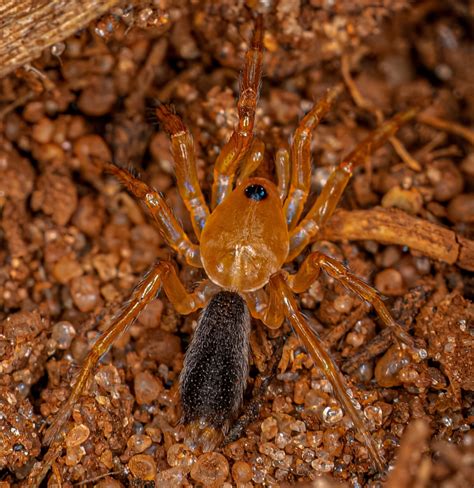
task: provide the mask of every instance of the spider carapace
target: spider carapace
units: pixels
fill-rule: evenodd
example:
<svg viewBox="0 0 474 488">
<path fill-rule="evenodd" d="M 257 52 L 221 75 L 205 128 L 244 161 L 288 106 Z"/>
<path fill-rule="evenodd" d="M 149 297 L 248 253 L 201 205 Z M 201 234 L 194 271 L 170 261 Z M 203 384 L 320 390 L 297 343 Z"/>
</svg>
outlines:
<svg viewBox="0 0 474 488">
<path fill-rule="evenodd" d="M 299 310 L 294 294 L 306 291 L 323 270 L 351 291 L 374 306 L 382 322 L 391 329 L 398 345 L 416 352 L 412 339 L 394 320 L 376 291 L 351 273 L 336 260 L 319 252 L 310 253 L 293 276 L 282 268 L 292 261 L 313 241 L 334 210 L 356 166 L 395 133 L 400 126 L 415 116 L 416 110 L 408 110 L 385 122 L 348 154 L 332 173 L 312 207 L 303 216 L 303 209 L 310 190 L 311 166 L 310 147 L 313 130 L 332 105 L 342 88 L 338 86 L 328 92 L 300 122 L 293 139 L 290 151 L 278 150 L 275 160 L 277 182 L 251 176 L 263 158 L 263 143 L 252 136 L 262 70 L 263 22 L 259 16 L 245 60 L 238 104 L 238 124 L 215 164 L 210 208 L 204 197 L 198 182 L 192 136 L 180 118 L 163 105 L 156 107 L 157 117 L 170 136 L 178 189 L 190 214 L 198 245 L 190 240 L 160 194 L 127 171 L 109 163 L 104 164 L 147 208 L 165 241 L 191 266 L 203 268 L 208 277 L 189 293 L 182 284 L 172 263 L 165 261 L 157 262 L 135 290 L 126 306 L 92 348 L 82 367 L 69 397 L 45 435 L 45 443 L 51 443 L 65 424 L 99 359 L 130 325 L 140 312 L 162 289 L 178 313 L 185 314 L 204 308 L 186 355 L 180 381 L 183 421 L 187 426 L 188 440 L 210 451 L 220 442 L 241 405 L 248 372 L 250 317 L 258 319 L 271 328 L 278 328 L 286 318 L 315 362 L 331 382 L 334 392 L 365 442 L 373 462 L 380 472 L 385 468 L 383 458 L 365 424 L 359 409 L 354 406 L 341 373 Z"/>
</svg>

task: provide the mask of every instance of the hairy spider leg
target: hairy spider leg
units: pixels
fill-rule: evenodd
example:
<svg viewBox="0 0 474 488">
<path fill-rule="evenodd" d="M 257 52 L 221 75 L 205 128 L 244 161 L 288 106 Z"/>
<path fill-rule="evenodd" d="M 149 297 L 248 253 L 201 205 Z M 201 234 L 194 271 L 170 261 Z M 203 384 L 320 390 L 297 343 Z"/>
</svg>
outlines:
<svg viewBox="0 0 474 488">
<path fill-rule="evenodd" d="M 171 143 L 171 150 L 175 164 L 175 168 L 178 190 L 191 216 L 194 231 L 198 239 L 209 215 L 209 210 L 203 195 L 198 181 L 193 140 L 192 136 L 180 117 L 172 112 L 165 105 L 161 104 L 155 110 L 157 117 L 170 137 Z"/>
<path fill-rule="evenodd" d="M 289 230 L 293 229 L 296 225 L 303 210 L 308 195 L 310 190 L 311 178 L 311 150 L 312 132 L 319 124 L 324 116 L 328 113 L 337 97 L 343 89 L 342 84 L 337 86 L 329 90 L 301 120 L 295 133 L 291 148 L 291 180 L 287 198 L 284 203 L 284 212 Z"/>
<path fill-rule="evenodd" d="M 274 162 L 277 175 L 278 190 L 280 197 L 281 202 L 283 203 L 287 196 L 289 187 L 290 175 L 290 157 L 289 152 L 287 148 L 279 148 L 276 153 Z"/>
<path fill-rule="evenodd" d="M 232 190 L 235 173 L 246 154 L 253 139 L 253 133 L 255 114 L 260 88 L 262 73 L 263 49 L 263 17 L 258 15 L 250 49 L 246 52 L 244 68 L 242 72 L 240 94 L 237 106 L 239 119 L 238 125 L 227 142 L 222 149 L 216 161 L 214 168 L 214 179 L 212 189 L 211 208 L 213 209 L 223 201 Z"/>
<path fill-rule="evenodd" d="M 94 345 L 88 354 L 75 381 L 71 394 L 56 416 L 53 422 L 44 435 L 44 443 L 49 445 L 55 440 L 70 416 L 74 407 L 85 387 L 90 376 L 100 359 L 123 333 L 127 330 L 147 304 L 156 297 L 162 286 L 166 295 L 176 310 L 182 314 L 188 314 L 204 306 L 208 298 L 206 292 L 206 281 L 194 293 L 188 293 L 179 279 L 173 265 L 165 260 L 156 264 L 134 290 L 129 300 L 123 309 Z"/>
<path fill-rule="evenodd" d="M 398 114 L 378 127 L 362 141 L 349 153 L 332 173 L 314 204 L 296 228 L 290 232 L 290 249 L 287 262 L 291 261 L 302 252 L 315 236 L 333 213 L 356 167 L 363 163 L 374 151 L 380 147 L 403 125 L 415 117 L 418 111 L 417 109 L 410 109 Z"/>
<path fill-rule="evenodd" d="M 239 185 L 253 173 L 259 166 L 263 160 L 265 147 L 264 143 L 258 138 L 254 138 L 252 142 L 251 146 L 241 165 L 237 181 L 237 185 Z"/>
<path fill-rule="evenodd" d="M 416 347 L 412 338 L 394 319 L 385 305 L 378 291 L 347 270 L 345 266 L 335 259 L 316 251 L 308 255 L 295 275 L 289 276 L 288 281 L 290 288 L 296 293 L 300 293 L 308 289 L 318 277 L 322 269 L 330 276 L 339 282 L 347 289 L 354 293 L 360 298 L 367 301 L 372 305 L 385 326 L 391 330 L 397 340 L 407 346 L 413 353 L 418 354 Z"/>
<path fill-rule="evenodd" d="M 275 289 L 283 305 L 285 315 L 299 338 L 305 346 L 315 364 L 324 374 L 331 384 L 338 399 L 341 403 L 345 411 L 351 419 L 358 433 L 362 436 L 364 440 L 376 469 L 380 472 L 384 471 L 385 462 L 376 445 L 374 440 L 366 426 L 361 413 L 355 406 L 351 398 L 348 393 L 348 388 L 345 381 L 338 368 L 315 333 L 310 327 L 304 318 L 298 307 L 291 291 L 286 282 L 283 273 L 277 273 L 270 279 L 270 287 Z"/>
<path fill-rule="evenodd" d="M 188 264 L 195 267 L 202 267 L 199 246 L 191 242 L 162 196 L 144 182 L 134 176 L 128 171 L 110 163 L 105 163 L 105 169 L 112 174 L 138 199 L 145 204 L 157 225 L 159 231 L 169 246 L 179 254 L 183 255 Z"/>
</svg>

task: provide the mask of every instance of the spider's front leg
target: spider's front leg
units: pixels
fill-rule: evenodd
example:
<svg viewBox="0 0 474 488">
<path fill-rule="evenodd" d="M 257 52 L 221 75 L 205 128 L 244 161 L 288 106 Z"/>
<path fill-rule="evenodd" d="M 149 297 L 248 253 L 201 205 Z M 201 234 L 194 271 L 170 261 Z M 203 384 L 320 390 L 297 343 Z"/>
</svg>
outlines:
<svg viewBox="0 0 474 488">
<path fill-rule="evenodd" d="M 315 364 L 323 373 L 330 382 L 337 397 L 344 409 L 351 419 L 357 431 L 363 438 L 376 469 L 380 472 L 384 472 L 385 462 L 376 445 L 375 442 L 363 420 L 361 412 L 355 407 L 353 402 L 348 393 L 348 388 L 344 379 L 337 366 L 331 358 L 316 334 L 307 323 L 299 309 L 295 299 L 282 273 L 277 273 L 270 279 L 270 292 L 279 297 L 284 314 L 290 323 L 297 335 L 304 344 Z"/>
<path fill-rule="evenodd" d="M 246 54 L 244 68 L 242 73 L 240 95 L 238 103 L 238 112 L 239 118 L 238 125 L 227 142 L 222 149 L 216 161 L 214 169 L 214 180 L 212 188 L 212 210 L 221 203 L 232 190 L 233 183 L 235 174 L 242 160 L 248 152 L 252 141 L 256 107 L 259 93 L 262 73 L 263 47 L 263 19 L 260 15 L 256 20 L 256 24 L 250 47 Z"/>
<path fill-rule="evenodd" d="M 162 286 L 166 295 L 179 314 L 188 314 L 202 307 L 207 302 L 206 291 L 206 283 L 193 293 L 188 293 L 179 279 L 171 262 L 161 261 L 154 266 L 144 279 L 135 289 L 126 305 L 113 322 L 97 341 L 87 356 L 74 384 L 71 394 L 44 435 L 44 444 L 50 444 L 55 440 L 70 416 L 75 405 L 84 389 L 89 378 L 100 359 L 123 333 L 127 330 L 147 304 L 156 297 Z"/>
<path fill-rule="evenodd" d="M 410 109 L 397 115 L 385 122 L 357 145 L 353 151 L 347 155 L 330 176 L 317 199 L 307 214 L 290 234 L 290 250 L 287 260 L 289 262 L 299 255 L 317 234 L 333 213 L 356 167 L 364 162 L 374 151 L 380 147 L 404 124 L 415 117 L 418 111 L 417 109 Z M 306 158 L 309 162 L 309 153 Z"/>
<path fill-rule="evenodd" d="M 156 109 L 156 115 L 169 135 L 171 140 L 171 148 L 175 166 L 178 190 L 190 214 L 195 234 L 199 238 L 202 230 L 209 215 L 209 211 L 198 181 L 196 166 L 193 140 L 191 134 L 179 116 L 173 113 L 164 105 L 159 105 Z"/>
<path fill-rule="evenodd" d="M 303 118 L 300 122 L 296 130 L 291 148 L 291 179 L 287 197 L 284 203 L 284 212 L 289 230 L 293 229 L 296 225 L 303 211 L 304 206 L 310 190 L 312 169 L 311 166 L 311 150 L 312 132 L 319 124 L 324 116 L 328 113 L 336 99 L 342 90 L 342 86 L 338 85 L 327 92 Z"/>
<path fill-rule="evenodd" d="M 185 258 L 187 263 L 195 267 L 202 267 L 199 246 L 191 242 L 164 199 L 161 194 L 139 179 L 134 177 L 130 172 L 111 163 L 105 163 L 105 169 L 112 174 L 138 199 L 145 204 L 154 220 L 160 233 L 170 247 Z"/>
</svg>

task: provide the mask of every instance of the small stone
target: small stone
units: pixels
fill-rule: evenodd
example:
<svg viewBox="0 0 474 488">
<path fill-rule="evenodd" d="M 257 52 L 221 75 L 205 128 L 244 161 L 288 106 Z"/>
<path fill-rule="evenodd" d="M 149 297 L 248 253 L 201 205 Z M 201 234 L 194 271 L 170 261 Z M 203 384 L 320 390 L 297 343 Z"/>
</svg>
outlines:
<svg viewBox="0 0 474 488">
<path fill-rule="evenodd" d="M 325 407 L 322 413 L 322 418 L 325 423 L 330 424 L 334 424 L 338 422 L 343 418 L 344 414 L 342 410 L 339 406 L 334 406 L 333 405 Z"/>
<path fill-rule="evenodd" d="M 423 199 L 420 193 L 414 188 L 407 190 L 403 189 L 398 186 L 395 186 L 386 193 L 382 199 L 382 206 L 385 208 L 391 208 L 393 207 L 401 209 L 411 214 L 416 214 L 420 212 L 423 204 Z"/>
<path fill-rule="evenodd" d="M 54 122 L 47 117 L 43 117 L 33 126 L 32 131 L 32 138 L 37 142 L 44 144 L 50 142 L 54 133 Z"/>
<path fill-rule="evenodd" d="M 95 256 L 92 261 L 94 267 L 98 273 L 101 280 L 105 282 L 114 279 L 117 275 L 118 268 L 117 268 L 119 260 L 117 254 L 99 254 Z"/>
<path fill-rule="evenodd" d="M 127 442 L 127 446 L 130 451 L 137 454 L 143 452 L 147 449 L 152 445 L 152 440 L 148 435 L 137 434 L 130 437 Z"/>
<path fill-rule="evenodd" d="M 168 464 L 172 467 L 177 467 L 181 468 L 183 472 L 189 472 L 196 461 L 196 457 L 188 447 L 184 444 L 177 443 L 172 445 L 167 452 L 167 460 Z"/>
<path fill-rule="evenodd" d="M 390 296 L 395 296 L 399 295 L 403 293 L 403 278 L 401 274 L 398 270 L 392 268 L 388 268 L 378 273 L 375 278 L 375 286 L 378 291 L 385 295 Z"/>
<path fill-rule="evenodd" d="M 161 317 L 163 310 L 163 302 L 159 299 L 154 299 L 147 305 L 137 318 L 138 322 L 139 322 L 147 328 L 155 328 L 160 325 Z"/>
<path fill-rule="evenodd" d="M 68 447 L 67 446 L 65 460 L 67 466 L 73 466 L 77 465 L 85 454 L 85 450 L 83 446 L 79 445 L 76 446 Z"/>
<path fill-rule="evenodd" d="M 123 484 L 121 482 L 110 477 L 106 477 L 106 478 L 99 480 L 96 485 L 95 483 L 95 488 L 123 488 Z"/>
<path fill-rule="evenodd" d="M 67 255 L 61 257 L 54 265 L 52 271 L 53 276 L 59 283 L 63 284 L 67 284 L 71 280 L 80 276 L 83 274 L 83 270 L 80 265 L 73 257 Z"/>
<path fill-rule="evenodd" d="M 120 375 L 116 367 L 111 364 L 101 366 L 94 376 L 95 381 L 96 381 L 98 386 L 104 390 L 112 394 L 116 392 L 116 385 L 120 384 L 121 380 Z"/>
<path fill-rule="evenodd" d="M 232 467 L 232 476 L 234 480 L 237 484 L 242 483 L 246 483 L 251 481 L 253 474 L 251 466 L 249 463 L 242 461 L 236 461 Z"/>
<path fill-rule="evenodd" d="M 228 462 L 222 454 L 214 452 L 209 452 L 200 456 L 194 465 L 191 470 L 191 478 L 196 481 L 203 484 L 204 486 L 215 487 L 222 485 L 229 475 L 229 467 Z"/>
<path fill-rule="evenodd" d="M 152 374 L 148 371 L 144 371 L 137 374 L 134 379 L 134 388 L 135 392 L 136 400 L 139 405 L 149 404 L 156 400 L 163 389 L 163 386 L 159 379 L 158 379 Z"/>
<path fill-rule="evenodd" d="M 85 424 L 80 424 L 72 428 L 70 432 L 66 435 L 65 443 L 67 447 L 74 447 L 79 446 L 85 442 L 88 438 L 90 434 L 90 430 Z"/>
<path fill-rule="evenodd" d="M 266 441 L 274 438 L 275 436 L 278 432 L 278 427 L 277 420 L 273 417 L 268 417 L 263 421 L 261 425 L 262 435 L 262 440 Z"/>
<path fill-rule="evenodd" d="M 174 467 L 169 469 L 158 472 L 155 479 L 155 486 L 161 488 L 172 488 L 179 487 L 183 486 L 183 481 L 186 476 L 186 473 L 182 471 L 182 469 L 178 467 Z"/>
<path fill-rule="evenodd" d="M 100 462 L 109 469 L 113 468 L 113 455 L 111 450 L 110 449 L 106 449 L 100 456 Z"/>
<path fill-rule="evenodd" d="M 144 454 L 137 454 L 130 459 L 128 463 L 129 468 L 131 473 L 136 477 L 142 480 L 149 481 L 154 480 L 156 473 L 156 464 L 152 456 Z"/>
<path fill-rule="evenodd" d="M 351 296 L 347 295 L 340 295 L 334 300 L 333 304 L 336 311 L 346 314 L 350 312 L 352 308 L 353 300 Z"/>
<path fill-rule="evenodd" d="M 52 338 L 57 344 L 57 348 L 64 350 L 69 348 L 76 333 L 75 329 L 71 323 L 66 321 L 60 321 L 55 324 L 52 329 Z"/>
<path fill-rule="evenodd" d="M 103 204 L 90 195 L 86 195 L 80 199 L 76 212 L 73 217 L 73 224 L 78 227 L 79 230 L 89 237 L 98 236 L 102 229 L 105 215 Z"/>
<path fill-rule="evenodd" d="M 467 193 L 458 195 L 452 199 L 447 208 L 448 217 L 452 222 L 474 223 L 474 193 Z"/>
<path fill-rule="evenodd" d="M 408 355 L 405 351 L 399 349 L 398 346 L 392 346 L 377 362 L 375 370 L 375 376 L 376 380 L 380 386 L 388 388 L 401 385 L 402 381 L 399 375 L 400 371 L 405 367 L 410 364 L 410 359 Z"/>
<path fill-rule="evenodd" d="M 98 304 L 100 297 L 99 289 L 95 278 L 91 276 L 82 276 L 72 280 L 70 287 L 72 299 L 77 307 L 81 312 L 91 312 Z"/>
</svg>

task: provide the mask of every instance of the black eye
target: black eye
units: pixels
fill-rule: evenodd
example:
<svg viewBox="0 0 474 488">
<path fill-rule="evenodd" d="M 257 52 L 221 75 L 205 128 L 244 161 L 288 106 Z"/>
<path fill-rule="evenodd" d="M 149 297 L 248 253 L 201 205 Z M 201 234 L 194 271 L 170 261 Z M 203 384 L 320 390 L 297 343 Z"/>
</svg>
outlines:
<svg viewBox="0 0 474 488">
<path fill-rule="evenodd" d="M 265 199 L 268 195 L 266 189 L 262 186 L 258 184 L 253 184 L 248 186 L 247 186 L 244 191 L 245 194 L 247 198 L 252 199 L 256 201 L 260 201 Z"/>
</svg>

